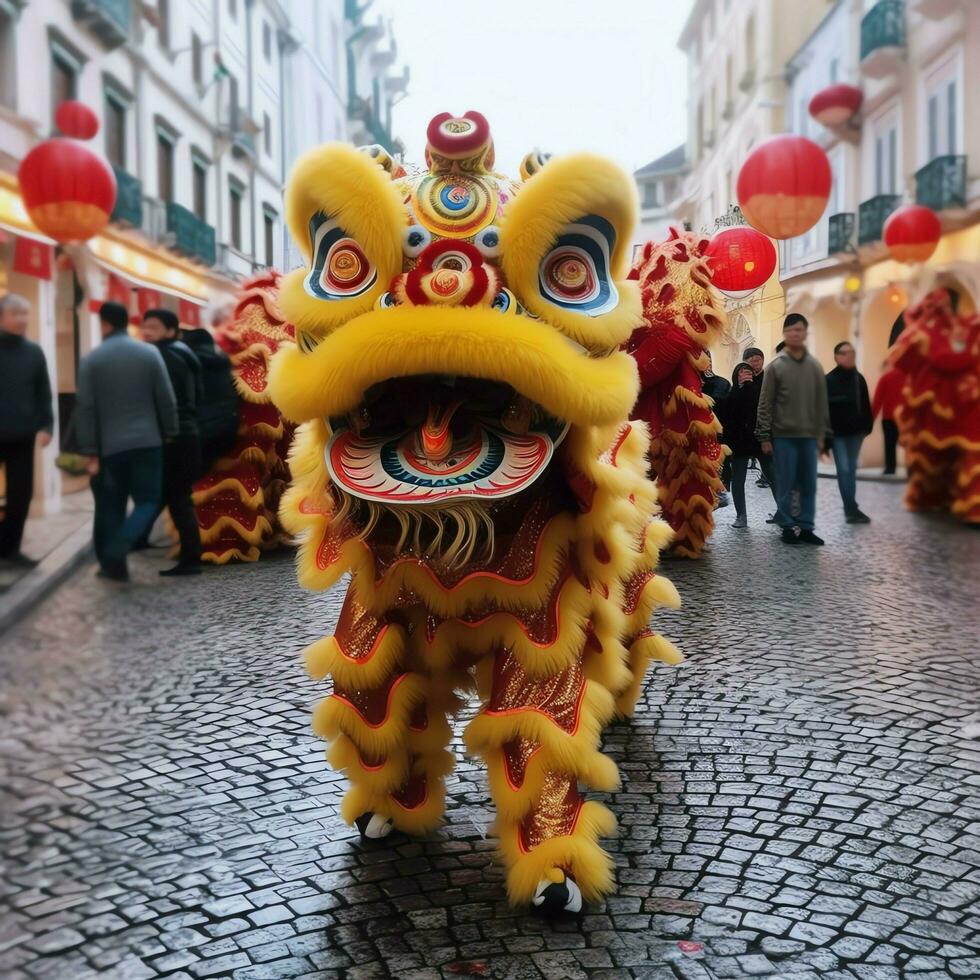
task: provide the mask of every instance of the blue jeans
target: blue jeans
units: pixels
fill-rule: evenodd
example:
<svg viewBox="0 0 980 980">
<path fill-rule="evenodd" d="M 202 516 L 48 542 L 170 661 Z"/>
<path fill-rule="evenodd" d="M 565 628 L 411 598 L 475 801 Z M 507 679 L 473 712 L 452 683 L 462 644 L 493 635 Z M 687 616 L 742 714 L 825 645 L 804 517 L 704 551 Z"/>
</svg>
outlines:
<svg viewBox="0 0 980 980">
<path fill-rule="evenodd" d="M 95 499 L 95 512 L 93 532 L 96 555 L 102 568 L 112 568 L 125 564 L 127 554 L 135 543 L 148 531 L 160 509 L 163 479 L 163 450 L 159 447 L 124 451 L 100 458 L 98 474 L 92 479 L 92 488 Z M 130 515 L 126 516 L 127 504 L 131 497 L 134 505 Z"/>
<path fill-rule="evenodd" d="M 814 530 L 817 476 L 817 443 L 815 438 L 801 438 L 775 437 L 773 441 L 777 507 L 776 522 L 783 528 L 798 527 L 802 530 Z M 798 517 L 792 517 L 792 495 L 795 488 L 799 488 L 800 500 L 800 512 Z"/>
<path fill-rule="evenodd" d="M 845 515 L 849 517 L 857 513 L 859 509 L 856 500 L 856 474 L 859 454 L 865 435 L 834 436 L 832 448 L 836 468 L 837 480 L 844 507 Z"/>
</svg>

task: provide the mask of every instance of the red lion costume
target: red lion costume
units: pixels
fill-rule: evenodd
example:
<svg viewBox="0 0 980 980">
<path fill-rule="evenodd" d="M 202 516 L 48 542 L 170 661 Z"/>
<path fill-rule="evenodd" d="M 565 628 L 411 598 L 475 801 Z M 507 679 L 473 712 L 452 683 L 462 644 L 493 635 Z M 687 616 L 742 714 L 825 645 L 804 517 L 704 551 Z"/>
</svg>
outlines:
<svg viewBox="0 0 980 980">
<path fill-rule="evenodd" d="M 913 511 L 948 509 L 965 523 L 980 526 L 980 315 L 961 316 L 954 312 L 949 291 L 937 288 L 906 313 L 906 326 L 890 355 L 890 363 L 904 372 L 906 379 L 896 417 L 909 473 L 906 506 Z"/>
<path fill-rule="evenodd" d="M 698 558 L 714 526 L 713 516 L 718 494 L 724 489 L 718 474 L 725 452 L 719 442 L 721 427 L 713 412 L 711 400 L 703 394 L 701 373 L 710 365 L 705 351 L 718 339 L 726 316 L 710 287 L 711 271 L 705 255 L 708 240 L 672 228 L 670 238 L 662 243 L 646 243 L 629 276 L 639 281 L 645 324 L 634 331 L 625 347 L 638 363 L 641 391 L 631 417 L 648 423 L 651 439 L 650 456 L 663 514 L 675 532 L 673 552 L 682 557 Z"/>
<path fill-rule="evenodd" d="M 229 454 L 217 461 L 211 472 L 196 483 L 193 492 L 205 561 L 221 565 L 231 560 L 256 561 L 261 552 L 279 545 L 282 536 L 277 514 L 279 499 L 290 477 L 286 459 L 295 426 L 285 422 L 267 393 L 269 360 L 281 345 L 295 342 L 294 328 L 283 319 L 277 300 L 280 274 L 270 269 L 246 281 L 229 322 L 216 328 L 215 341 L 230 357 L 239 398 L 239 436 Z"/>
</svg>

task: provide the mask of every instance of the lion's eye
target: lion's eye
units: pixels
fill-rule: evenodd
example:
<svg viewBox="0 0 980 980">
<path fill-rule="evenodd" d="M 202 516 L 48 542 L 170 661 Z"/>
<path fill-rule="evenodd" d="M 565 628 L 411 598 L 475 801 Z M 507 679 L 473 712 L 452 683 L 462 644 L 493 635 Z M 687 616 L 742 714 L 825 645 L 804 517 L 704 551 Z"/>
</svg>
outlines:
<svg viewBox="0 0 980 980">
<path fill-rule="evenodd" d="M 491 225 L 478 232 L 474 239 L 474 243 L 485 258 L 496 258 L 500 253 L 500 235 L 499 230 L 496 225 Z"/>
<path fill-rule="evenodd" d="M 377 271 L 358 243 L 345 232 L 335 220 L 320 213 L 311 218 L 310 230 L 313 258 L 311 269 L 303 282 L 307 293 L 319 299 L 330 300 L 346 299 L 360 295 L 373 286 L 377 279 Z"/>
<path fill-rule="evenodd" d="M 600 216 L 590 215 L 564 227 L 555 246 L 544 256 L 539 267 L 539 287 L 544 297 L 558 306 L 596 316 L 608 312 L 618 304 L 618 295 L 610 274 L 611 256 L 615 243 L 615 232 L 611 224 Z"/>
</svg>

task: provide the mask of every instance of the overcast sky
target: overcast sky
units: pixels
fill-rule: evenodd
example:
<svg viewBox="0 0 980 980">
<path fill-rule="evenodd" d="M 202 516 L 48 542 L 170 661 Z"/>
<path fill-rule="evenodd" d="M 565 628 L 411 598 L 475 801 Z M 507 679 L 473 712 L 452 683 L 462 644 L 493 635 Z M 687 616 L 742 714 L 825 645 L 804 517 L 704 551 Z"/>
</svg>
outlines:
<svg viewBox="0 0 980 980">
<path fill-rule="evenodd" d="M 522 156 L 536 147 L 555 154 L 587 149 L 611 157 L 632 171 L 685 140 L 686 63 L 675 45 L 692 0 L 453 0 L 375 0 L 369 16 L 390 17 L 399 50 L 399 62 L 410 65 L 409 95 L 395 108 L 394 130 L 407 144 L 407 160 L 422 163 L 426 124 L 439 111 L 461 114 L 472 108 L 487 116 L 493 133 L 498 168 L 515 177 Z"/>
</svg>

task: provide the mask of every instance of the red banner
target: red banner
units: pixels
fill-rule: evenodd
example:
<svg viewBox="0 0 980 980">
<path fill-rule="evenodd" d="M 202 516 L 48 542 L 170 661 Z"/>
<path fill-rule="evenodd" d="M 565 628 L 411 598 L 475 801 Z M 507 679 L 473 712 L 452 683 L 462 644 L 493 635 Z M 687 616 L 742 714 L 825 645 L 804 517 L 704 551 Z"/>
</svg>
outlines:
<svg viewBox="0 0 980 980">
<path fill-rule="evenodd" d="M 50 281 L 52 277 L 53 255 L 53 246 L 24 237 L 16 236 L 13 266 L 15 272 Z"/>
<path fill-rule="evenodd" d="M 148 310 L 162 307 L 161 294 L 159 290 L 150 288 L 140 287 L 137 290 L 137 307 L 140 318 L 142 318 Z"/>
<path fill-rule="evenodd" d="M 179 301 L 178 316 L 181 324 L 184 328 L 193 329 L 202 327 L 202 308 L 198 305 L 188 300 L 180 299 Z"/>
</svg>

